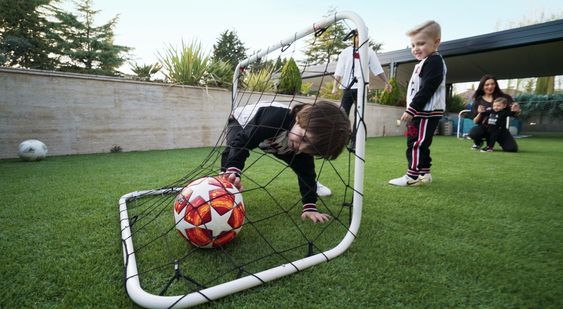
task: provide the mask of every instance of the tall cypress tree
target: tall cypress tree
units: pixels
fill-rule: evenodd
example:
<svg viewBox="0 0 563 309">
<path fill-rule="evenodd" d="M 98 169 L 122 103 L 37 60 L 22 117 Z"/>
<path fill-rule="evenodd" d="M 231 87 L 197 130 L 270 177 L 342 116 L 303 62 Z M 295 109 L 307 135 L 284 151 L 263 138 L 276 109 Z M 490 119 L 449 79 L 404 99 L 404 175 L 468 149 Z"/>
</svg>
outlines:
<svg viewBox="0 0 563 309">
<path fill-rule="evenodd" d="M 57 9 L 51 5 L 52 0 L 0 0 L 0 65 L 36 69 L 55 69 L 58 63 L 56 57 L 58 51 L 55 46 L 56 35 L 51 32 L 57 25 L 53 22 L 48 20 L 47 16 L 52 15 Z"/>
<path fill-rule="evenodd" d="M 67 12 L 58 12 L 56 16 L 61 22 L 60 36 L 63 38 L 60 42 L 60 47 L 64 56 L 61 60 L 61 70 L 65 71 L 91 74 L 110 75 L 114 75 L 118 74 L 117 68 L 123 64 L 127 59 L 126 53 L 132 48 L 114 44 L 114 34 L 113 30 L 118 20 L 118 16 L 116 16 L 106 23 L 100 26 L 95 27 L 94 22 L 95 16 L 100 12 L 92 8 L 92 0 L 82 0 L 77 3 L 78 16 Z"/>
<path fill-rule="evenodd" d="M 299 93 L 301 89 L 302 81 L 301 74 L 298 67 L 293 58 L 290 58 L 283 67 L 281 71 L 277 92 L 282 94 L 286 94 L 293 95 Z"/>
</svg>

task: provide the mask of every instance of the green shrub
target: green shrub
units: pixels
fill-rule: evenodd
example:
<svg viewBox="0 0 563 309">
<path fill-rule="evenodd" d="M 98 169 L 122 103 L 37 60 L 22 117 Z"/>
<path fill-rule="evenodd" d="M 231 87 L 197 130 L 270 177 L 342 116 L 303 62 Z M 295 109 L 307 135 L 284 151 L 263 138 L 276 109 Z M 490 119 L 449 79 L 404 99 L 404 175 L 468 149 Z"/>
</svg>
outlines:
<svg viewBox="0 0 563 309">
<path fill-rule="evenodd" d="M 300 92 L 304 95 L 311 95 L 311 91 L 313 83 L 312 82 L 308 82 L 306 83 L 302 83 Z"/>
<path fill-rule="evenodd" d="M 552 119 L 556 119 L 563 118 L 563 93 L 557 93 L 545 95 L 538 95 L 527 93 L 518 95 L 513 99 L 520 104 L 522 111 L 520 117 L 524 119 L 528 118 L 532 114 L 541 114 L 546 115 Z"/>
<path fill-rule="evenodd" d="M 332 91 L 334 83 L 334 81 L 331 82 L 327 83 L 326 83 L 321 87 L 320 92 L 320 97 L 331 100 L 341 100 L 342 96 L 342 90 L 338 88 L 337 94 L 333 94 Z"/>
<path fill-rule="evenodd" d="M 453 95 L 452 98 L 447 101 L 446 107 L 446 111 L 449 112 L 454 113 L 458 113 L 463 110 L 464 110 L 467 103 L 463 97 L 459 95 Z"/>
<path fill-rule="evenodd" d="M 290 58 L 283 67 L 281 71 L 278 88 L 277 87 L 277 92 L 283 94 L 293 95 L 300 92 L 301 90 L 302 81 L 300 72 L 293 58 Z"/>
<path fill-rule="evenodd" d="M 111 147 L 110 152 L 111 153 L 119 153 L 123 151 L 122 147 L 118 145 L 115 145 L 115 144 Z"/>
<path fill-rule="evenodd" d="M 406 106 L 406 89 L 403 85 L 398 84 L 395 78 L 391 78 L 389 82 L 393 88 L 391 92 L 381 92 L 379 99 L 379 103 L 384 105 L 399 106 Z"/>
<path fill-rule="evenodd" d="M 208 86 L 212 86 L 225 88 L 229 87 L 232 83 L 233 74 L 234 72 L 232 66 L 227 62 L 221 60 L 217 60 L 210 63 L 208 70 L 208 75 L 206 75 L 206 83 Z"/>
<path fill-rule="evenodd" d="M 137 79 L 145 81 L 150 81 L 151 77 L 158 72 L 162 68 L 161 64 L 157 63 L 150 65 L 152 64 L 139 64 L 135 62 L 131 62 L 133 63 L 130 63 L 131 67 L 131 70 L 137 75 Z"/>
<path fill-rule="evenodd" d="M 274 85 L 271 78 L 273 71 L 272 69 L 267 67 L 258 71 L 259 72 L 248 71 L 243 80 L 243 86 L 246 90 L 250 91 L 265 92 L 272 92 L 274 89 Z"/>
<path fill-rule="evenodd" d="M 368 102 L 373 103 L 379 103 L 379 98 L 381 94 L 384 91 L 381 89 L 368 89 L 367 100 Z"/>
</svg>

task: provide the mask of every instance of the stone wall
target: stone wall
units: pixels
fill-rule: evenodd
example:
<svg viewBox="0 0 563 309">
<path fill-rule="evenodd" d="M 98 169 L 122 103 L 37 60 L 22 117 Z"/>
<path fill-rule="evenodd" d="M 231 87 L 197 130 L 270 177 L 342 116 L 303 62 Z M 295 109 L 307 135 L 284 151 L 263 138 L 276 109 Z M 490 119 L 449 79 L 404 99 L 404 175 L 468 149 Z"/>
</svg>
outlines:
<svg viewBox="0 0 563 309">
<path fill-rule="evenodd" d="M 49 155 L 61 155 L 109 152 L 114 145 L 118 145 L 125 151 L 135 151 L 213 146 L 221 133 L 230 110 L 231 92 L 224 89 L 191 87 L 133 81 L 116 78 L 45 71 L 0 68 L 0 159 L 17 157 L 18 144 L 27 139 L 39 139 L 49 147 Z M 402 134 L 404 128 L 396 126 L 396 121 L 403 112 L 404 108 L 367 104 L 365 112 L 368 137 Z M 301 102 L 313 102 L 313 97 L 296 97 Z M 291 97 L 278 95 L 276 100 L 289 101 Z M 260 99 L 267 100 L 273 97 L 265 95 Z M 257 95 L 249 100 L 259 100 Z"/>
</svg>

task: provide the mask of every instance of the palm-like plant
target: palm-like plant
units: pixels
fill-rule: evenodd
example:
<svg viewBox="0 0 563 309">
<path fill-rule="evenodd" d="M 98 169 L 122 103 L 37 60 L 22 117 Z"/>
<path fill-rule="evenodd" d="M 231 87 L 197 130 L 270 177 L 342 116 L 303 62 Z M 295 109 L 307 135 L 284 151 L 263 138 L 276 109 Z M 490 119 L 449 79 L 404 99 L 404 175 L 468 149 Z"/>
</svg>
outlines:
<svg viewBox="0 0 563 309">
<path fill-rule="evenodd" d="M 164 69 L 163 73 L 168 80 L 174 83 L 188 85 L 201 86 L 205 86 L 208 73 L 208 67 L 210 63 L 210 57 L 204 53 L 200 43 L 195 40 L 188 45 L 187 45 L 182 41 L 180 49 L 170 45 L 164 52 L 164 54 L 158 54 L 159 60 L 162 64 Z"/>
<path fill-rule="evenodd" d="M 149 81 L 153 75 L 157 73 L 162 67 L 162 65 L 158 63 L 152 64 L 138 64 L 135 62 L 130 63 L 131 66 L 131 70 L 135 73 L 140 80 Z"/>
<path fill-rule="evenodd" d="M 215 60 L 209 65 L 208 69 L 208 73 L 207 77 L 206 84 L 210 86 L 223 87 L 227 87 L 232 84 L 233 72 L 232 66 L 227 62 L 220 60 Z"/>
<path fill-rule="evenodd" d="M 328 82 L 323 85 L 319 90 L 320 96 L 321 97 L 325 99 L 334 100 L 340 100 L 342 97 L 342 91 L 339 87 L 336 94 L 333 94 L 332 91 L 334 85 L 334 81 L 330 82 Z"/>
<path fill-rule="evenodd" d="M 269 92 L 274 91 L 274 84 L 271 79 L 273 72 L 273 68 L 267 67 L 255 72 L 249 71 L 247 75 L 245 76 L 244 81 L 244 86 L 247 90 L 251 91 L 264 92 Z"/>
</svg>

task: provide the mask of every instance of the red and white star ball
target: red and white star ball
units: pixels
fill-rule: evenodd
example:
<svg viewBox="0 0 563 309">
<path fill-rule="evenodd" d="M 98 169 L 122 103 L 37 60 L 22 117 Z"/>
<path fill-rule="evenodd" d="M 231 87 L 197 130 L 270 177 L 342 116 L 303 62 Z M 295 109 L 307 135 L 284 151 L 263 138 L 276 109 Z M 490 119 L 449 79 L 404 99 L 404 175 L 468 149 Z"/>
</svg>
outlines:
<svg viewBox="0 0 563 309">
<path fill-rule="evenodd" d="M 180 235 L 195 246 L 203 248 L 216 248 L 224 245 L 230 242 L 240 231 L 244 222 L 245 214 L 245 208 L 241 194 L 234 185 L 219 176 L 214 177 L 206 177 L 195 180 L 186 186 L 178 195 L 174 204 L 174 210 L 175 226 Z"/>
</svg>

